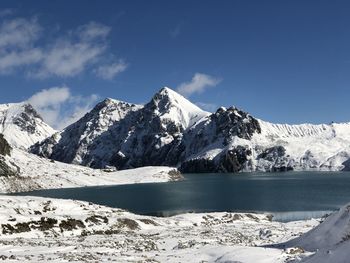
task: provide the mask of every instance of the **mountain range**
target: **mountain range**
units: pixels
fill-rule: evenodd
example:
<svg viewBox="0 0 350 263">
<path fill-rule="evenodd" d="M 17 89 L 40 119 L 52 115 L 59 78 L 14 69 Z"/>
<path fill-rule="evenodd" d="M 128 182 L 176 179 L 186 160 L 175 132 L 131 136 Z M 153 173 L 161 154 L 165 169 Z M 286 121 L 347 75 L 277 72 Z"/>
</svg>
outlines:
<svg viewBox="0 0 350 263">
<path fill-rule="evenodd" d="M 258 119 L 233 106 L 228 108 L 220 107 L 213 113 L 204 111 L 181 95 L 168 88 L 163 88 L 153 96 L 149 102 L 144 105 L 139 105 L 108 98 L 99 103 L 81 119 L 60 131 L 56 131 L 44 122 L 36 110 L 27 102 L 0 105 L 0 164 L 4 171 L 16 171 L 16 165 L 8 161 L 5 169 L 4 156 L 9 154 L 7 145 L 12 148 L 36 155 L 64 163 L 81 165 L 93 168 L 118 170 L 149 166 L 167 166 L 178 167 L 180 171 L 189 173 L 196 172 L 282 171 L 297 170 L 310 170 L 341 171 L 350 170 L 350 123 L 338 123 L 314 125 L 310 124 L 291 125 L 285 124 L 275 124 Z"/>
<path fill-rule="evenodd" d="M 350 123 L 338 123 L 314 125 L 310 124 L 291 125 L 285 124 L 274 124 L 255 118 L 248 113 L 233 106 L 228 108 L 220 107 L 213 113 L 204 111 L 170 88 L 162 88 L 146 105 L 138 105 L 107 98 L 99 103 L 81 119 L 61 131 L 55 133 L 35 117 L 35 113 L 31 114 L 31 118 L 37 120 L 37 143 L 29 147 L 30 152 L 49 159 L 96 168 L 111 168 L 119 170 L 147 166 L 176 166 L 183 172 L 229 172 L 252 171 L 326 170 L 350 170 Z M 42 140 L 42 129 L 48 137 Z"/>
</svg>

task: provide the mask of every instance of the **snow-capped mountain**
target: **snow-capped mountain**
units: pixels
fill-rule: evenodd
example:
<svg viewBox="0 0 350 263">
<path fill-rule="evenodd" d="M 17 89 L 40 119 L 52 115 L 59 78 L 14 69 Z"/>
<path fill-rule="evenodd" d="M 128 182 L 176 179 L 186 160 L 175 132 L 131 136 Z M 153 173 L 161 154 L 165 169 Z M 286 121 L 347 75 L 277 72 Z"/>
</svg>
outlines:
<svg viewBox="0 0 350 263">
<path fill-rule="evenodd" d="M 0 104 L 0 133 L 4 135 L 5 138 L 12 146 L 26 149 L 30 146 L 39 141 L 41 141 L 50 136 L 56 131 L 49 126 L 49 125 L 45 123 L 41 117 L 31 105 L 25 102 L 21 103 L 5 104 Z"/>
<path fill-rule="evenodd" d="M 166 164 L 177 165 L 178 158 L 170 154 L 170 149 L 181 143 L 183 133 L 190 127 L 209 114 L 203 111 L 183 97 L 168 88 L 164 88 L 152 97 L 150 102 L 143 106 L 108 99 L 100 103 L 90 112 L 77 122 L 71 125 L 61 132 L 52 136 L 44 141 L 33 146 L 31 151 L 42 156 L 65 162 L 85 165 L 97 168 L 108 166 L 114 166 L 119 169 L 152 165 Z"/>
<path fill-rule="evenodd" d="M 131 113 L 136 111 L 142 107 L 142 106 L 111 99 L 108 98 L 98 104 L 88 113 L 85 116 L 62 131 L 54 134 L 39 145 L 41 147 L 31 147 L 37 149 L 36 153 L 42 156 L 68 163 L 82 164 L 94 167 L 98 167 L 100 165 L 94 165 L 94 160 L 98 159 L 103 160 L 106 158 L 110 158 L 109 153 L 113 150 L 115 142 L 116 143 L 113 131 L 113 127 L 126 118 Z"/>
<path fill-rule="evenodd" d="M 314 125 L 308 124 L 296 125 L 274 124 L 257 119 L 245 112 L 234 107 L 227 108 L 221 107 L 214 113 L 209 113 L 200 109 L 178 93 L 168 88 L 163 88 L 153 96 L 150 102 L 142 106 L 108 99 L 100 103 L 90 112 L 77 122 L 64 130 L 31 147 L 31 152 L 59 161 L 84 165 L 96 168 L 111 166 L 122 169 L 152 165 L 159 165 L 178 166 L 184 172 L 227 172 L 250 171 L 278 171 L 314 169 L 319 170 L 350 170 L 350 123 Z"/>
</svg>

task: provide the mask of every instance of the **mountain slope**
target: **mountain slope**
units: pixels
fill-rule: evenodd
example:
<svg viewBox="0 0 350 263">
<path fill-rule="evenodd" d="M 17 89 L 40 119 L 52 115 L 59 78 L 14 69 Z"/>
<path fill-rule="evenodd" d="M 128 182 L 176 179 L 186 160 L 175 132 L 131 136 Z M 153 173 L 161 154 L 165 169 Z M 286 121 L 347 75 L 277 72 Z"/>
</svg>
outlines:
<svg viewBox="0 0 350 263">
<path fill-rule="evenodd" d="M 13 104 L 0 104 L 0 132 L 12 146 L 21 148 L 26 149 L 30 146 L 39 141 L 43 140 L 55 132 L 49 125 L 45 123 L 41 117 L 30 104 L 26 103 L 17 103 Z"/>
<path fill-rule="evenodd" d="M 116 143 L 114 135 L 110 133 L 110 128 L 118 123 L 131 113 L 143 107 L 142 106 L 111 99 L 108 98 L 96 105 L 92 110 L 79 120 L 60 132 L 53 135 L 42 142 L 37 144 L 32 147 L 32 151 L 44 157 L 53 159 L 69 163 L 88 165 L 93 167 L 98 166 L 93 164 L 94 160 L 87 155 L 91 152 L 95 152 L 96 158 L 102 160 L 108 157 L 104 156 L 113 149 L 115 143 Z M 101 147 L 100 138 L 106 138 L 102 140 L 103 147 Z M 99 147 L 102 149 L 97 149 Z"/>
<path fill-rule="evenodd" d="M 181 174 L 176 169 L 169 167 L 144 167 L 136 169 L 132 169 L 123 171 L 115 171 L 95 169 L 78 165 L 68 164 L 54 161 L 43 158 L 18 148 L 12 148 L 0 134 L 0 193 L 7 193 L 24 192 L 42 189 L 67 188 L 88 186 L 107 185 L 117 185 L 124 184 L 164 182 L 178 180 L 182 178 Z"/>
<path fill-rule="evenodd" d="M 282 244 L 285 247 L 301 247 L 303 250 L 315 252 L 316 253 L 304 259 L 302 262 L 313 263 L 342 262 L 349 262 L 350 236 L 350 230 L 349 226 L 350 216 L 350 206 L 348 203 L 338 211 L 327 217 L 321 224 L 299 237 Z"/>
<path fill-rule="evenodd" d="M 176 165 L 178 161 L 176 156 L 168 155 L 172 148 L 181 143 L 182 135 L 190 126 L 209 114 L 199 108 L 177 93 L 167 88 L 162 88 L 146 105 L 142 106 L 114 101 L 109 99 L 100 103 L 90 112 L 77 122 L 71 125 L 61 132 L 31 147 L 31 151 L 42 156 L 64 162 L 86 165 L 91 167 L 98 168 L 109 166 L 114 166 L 120 169 L 162 164 L 171 165 Z M 102 127 L 100 123 L 108 123 Z M 118 116 L 113 119 L 109 116 Z"/>
<path fill-rule="evenodd" d="M 164 88 L 155 94 L 149 103 L 141 106 L 118 102 L 111 103 L 112 107 L 106 101 L 99 104 L 89 113 L 76 123 L 70 126 L 65 130 L 31 147 L 31 151 L 42 156 L 69 163 L 80 164 L 96 168 L 111 166 L 122 169 L 154 165 L 178 166 L 184 172 L 225 172 L 258 171 L 319 170 L 350 170 L 350 123 L 313 125 L 309 124 L 296 125 L 274 124 L 257 119 L 248 113 L 234 107 L 227 108 L 221 107 L 216 112 L 211 114 L 200 109 L 185 98 L 169 88 Z M 110 112 L 111 116 L 117 112 L 118 118 L 111 118 L 107 115 L 96 114 L 101 111 Z M 102 128 L 92 123 L 101 123 L 109 123 Z"/>
</svg>

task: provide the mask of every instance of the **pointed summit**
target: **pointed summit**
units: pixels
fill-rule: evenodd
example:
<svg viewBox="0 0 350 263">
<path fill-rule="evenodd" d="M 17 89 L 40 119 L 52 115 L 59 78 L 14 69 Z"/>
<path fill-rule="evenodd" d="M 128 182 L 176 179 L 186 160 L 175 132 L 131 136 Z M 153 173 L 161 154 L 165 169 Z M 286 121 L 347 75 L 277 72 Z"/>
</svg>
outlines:
<svg viewBox="0 0 350 263">
<path fill-rule="evenodd" d="M 209 115 L 210 113 L 202 110 L 197 106 L 181 95 L 175 91 L 167 87 L 164 87 L 158 92 L 154 95 L 151 102 L 146 105 L 151 105 L 154 109 L 155 113 L 161 116 L 161 118 L 168 119 L 173 121 L 178 124 L 182 125 L 185 130 L 190 127 L 204 117 Z"/>
<path fill-rule="evenodd" d="M 172 102 L 179 104 L 183 104 L 183 106 L 188 106 L 188 107 L 193 109 L 196 111 L 202 111 L 200 108 L 191 102 L 186 98 L 174 90 L 167 87 L 163 87 L 161 90 L 154 95 L 153 99 L 159 99 L 157 100 L 163 99 L 167 99 Z"/>
<path fill-rule="evenodd" d="M 41 117 L 35 109 L 28 103 L 22 102 L 23 103 L 3 104 L 0 105 L 0 131 L 12 146 L 26 149 L 33 144 L 44 139 L 53 134 L 55 130 L 45 123 Z"/>
</svg>

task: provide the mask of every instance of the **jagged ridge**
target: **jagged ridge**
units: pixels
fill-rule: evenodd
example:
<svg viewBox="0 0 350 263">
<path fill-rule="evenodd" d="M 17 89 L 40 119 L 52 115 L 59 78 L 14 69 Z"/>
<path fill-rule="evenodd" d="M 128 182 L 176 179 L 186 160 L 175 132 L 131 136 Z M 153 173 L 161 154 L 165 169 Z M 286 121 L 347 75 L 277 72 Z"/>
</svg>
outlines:
<svg viewBox="0 0 350 263">
<path fill-rule="evenodd" d="M 250 171 L 280 171 L 314 169 L 319 170 L 350 170 L 350 124 L 313 125 L 309 124 L 296 125 L 274 124 L 256 119 L 245 112 L 234 107 L 226 108 L 221 107 L 216 112 L 211 114 L 200 109 L 185 98 L 169 88 L 163 88 L 153 96 L 150 102 L 143 106 L 116 101 L 109 99 L 102 102 L 80 120 L 63 131 L 31 147 L 31 151 L 42 156 L 69 163 L 80 164 L 96 168 L 111 166 L 121 169 L 139 167 L 149 165 L 163 165 L 178 166 L 184 172 L 227 172 Z"/>
</svg>

